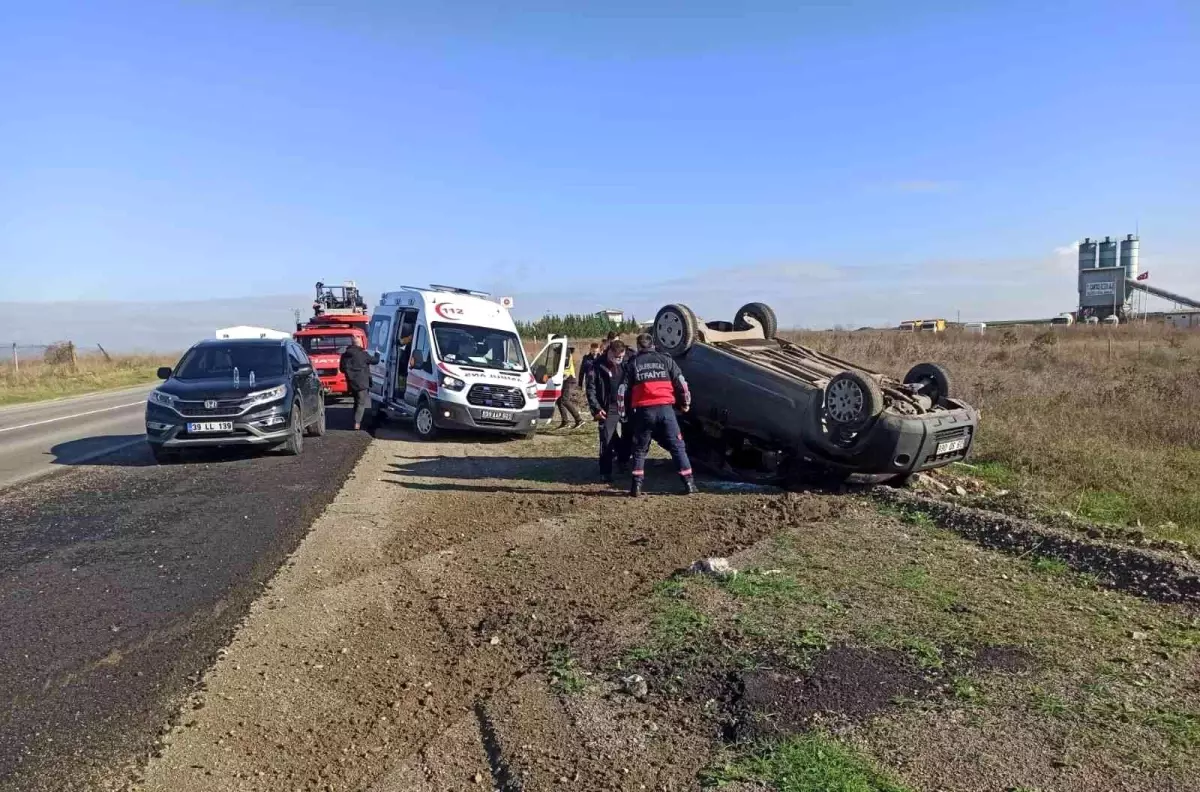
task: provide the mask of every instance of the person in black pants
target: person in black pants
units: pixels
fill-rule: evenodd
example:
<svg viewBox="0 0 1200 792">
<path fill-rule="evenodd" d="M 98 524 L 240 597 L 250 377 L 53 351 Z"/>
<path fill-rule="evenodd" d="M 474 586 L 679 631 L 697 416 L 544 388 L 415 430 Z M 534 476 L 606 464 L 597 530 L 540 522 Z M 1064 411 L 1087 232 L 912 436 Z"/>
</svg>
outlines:
<svg viewBox="0 0 1200 792">
<path fill-rule="evenodd" d="M 628 464 L 631 452 L 630 433 L 628 426 L 621 426 L 620 415 L 619 389 L 624 372 L 623 361 L 626 346 L 619 339 L 609 344 L 604 355 L 594 359 L 586 378 L 588 406 L 598 425 L 599 439 L 599 465 L 602 476 L 611 483 L 613 475 L 613 463 L 615 459 L 619 468 L 624 469 Z"/>
<path fill-rule="evenodd" d="M 356 431 L 360 429 L 363 416 L 369 401 L 369 386 L 370 382 L 369 369 L 370 365 L 380 362 L 378 353 L 368 353 L 362 346 L 360 337 L 354 336 L 352 345 L 347 348 L 340 358 L 339 367 L 346 379 L 354 400 L 354 427 Z"/>
<path fill-rule="evenodd" d="M 644 464 L 653 438 L 670 453 L 677 466 L 686 494 L 697 493 L 690 462 L 675 414 L 676 404 L 683 413 L 690 409 L 690 392 L 684 376 L 673 359 L 653 349 L 652 337 L 648 334 L 642 334 L 637 337 L 638 352 L 624 364 L 619 403 L 623 412 L 631 411 L 633 427 L 633 474 L 630 495 L 636 497 L 641 495 L 644 477 Z"/>
</svg>

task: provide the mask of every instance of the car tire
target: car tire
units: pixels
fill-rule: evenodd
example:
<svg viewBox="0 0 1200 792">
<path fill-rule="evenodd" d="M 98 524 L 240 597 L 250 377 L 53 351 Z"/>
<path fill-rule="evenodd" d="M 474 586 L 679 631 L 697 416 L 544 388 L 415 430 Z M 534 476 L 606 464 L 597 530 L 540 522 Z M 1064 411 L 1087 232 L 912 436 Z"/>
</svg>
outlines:
<svg viewBox="0 0 1200 792">
<path fill-rule="evenodd" d="M 413 418 L 415 432 L 420 440 L 427 441 L 431 441 L 435 439 L 438 433 L 434 418 L 434 412 L 432 406 L 427 399 L 423 399 L 419 404 Z"/>
<path fill-rule="evenodd" d="M 686 305 L 672 304 L 660 309 L 656 315 L 652 329 L 652 335 L 655 346 L 659 351 L 675 357 L 685 354 L 696 341 L 699 323 L 695 314 Z"/>
<path fill-rule="evenodd" d="M 281 450 L 285 455 L 294 456 L 301 454 L 303 447 L 303 440 L 304 430 L 299 405 L 294 404 L 292 408 L 289 425 L 289 434 L 288 438 L 281 446 Z"/>
<path fill-rule="evenodd" d="M 166 465 L 173 464 L 179 461 L 179 453 L 175 451 L 169 450 L 158 444 L 150 444 L 150 449 L 156 465 Z"/>
<path fill-rule="evenodd" d="M 735 330 L 744 331 L 752 329 L 746 318 L 752 318 L 757 321 L 762 330 L 766 339 L 772 339 L 777 335 L 778 323 L 776 315 L 772 308 L 762 302 L 754 302 L 742 306 L 736 313 L 733 325 Z"/>
<path fill-rule="evenodd" d="M 934 405 L 942 405 L 952 394 L 952 382 L 946 369 L 938 363 L 919 363 L 912 367 L 905 376 L 903 380 L 904 384 L 911 384 L 926 383 L 925 394 L 930 395 Z M 932 384 L 932 393 L 929 389 Z"/>
<path fill-rule="evenodd" d="M 837 427 L 851 430 L 860 428 L 883 411 L 884 403 L 882 391 L 878 383 L 872 378 L 861 372 L 853 370 L 846 370 L 834 376 L 825 387 L 824 396 L 824 413 L 830 423 Z"/>
<path fill-rule="evenodd" d="M 322 437 L 326 432 L 326 415 L 325 400 L 322 395 L 319 400 L 317 417 L 307 429 L 307 433 L 312 437 Z"/>
</svg>

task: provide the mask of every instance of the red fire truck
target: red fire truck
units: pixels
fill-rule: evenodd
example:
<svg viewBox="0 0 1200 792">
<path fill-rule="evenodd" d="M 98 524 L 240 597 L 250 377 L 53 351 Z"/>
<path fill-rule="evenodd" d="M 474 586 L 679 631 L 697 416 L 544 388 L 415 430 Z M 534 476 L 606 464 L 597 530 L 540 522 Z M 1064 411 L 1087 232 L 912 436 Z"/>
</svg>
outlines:
<svg viewBox="0 0 1200 792">
<path fill-rule="evenodd" d="M 305 323 L 298 323 L 293 338 L 305 348 L 326 393 L 333 396 L 349 396 L 349 389 L 344 375 L 339 368 L 340 356 L 357 336 L 363 347 L 367 347 L 367 326 L 369 321 L 366 304 L 354 281 L 347 281 L 340 285 L 328 286 L 321 282 L 316 283 L 316 297 L 312 305 L 314 316 Z"/>
</svg>

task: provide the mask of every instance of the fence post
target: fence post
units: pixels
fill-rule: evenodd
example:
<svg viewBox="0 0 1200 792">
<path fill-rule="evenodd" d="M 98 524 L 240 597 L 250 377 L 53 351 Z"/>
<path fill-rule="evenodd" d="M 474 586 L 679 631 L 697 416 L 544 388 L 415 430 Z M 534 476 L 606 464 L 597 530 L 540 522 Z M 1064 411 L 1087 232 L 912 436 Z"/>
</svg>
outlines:
<svg viewBox="0 0 1200 792">
<path fill-rule="evenodd" d="M 112 358 L 103 347 L 103 346 L 98 343 L 97 342 L 97 346 L 102 353 L 107 363 L 112 363 Z"/>
<path fill-rule="evenodd" d="M 17 347 L 17 343 L 13 341 L 12 346 L 12 358 L 14 374 L 19 374 L 19 360 Z"/>
<path fill-rule="evenodd" d="M 70 360 L 71 368 L 73 372 L 77 370 L 77 358 L 75 345 L 72 340 L 67 342 L 70 354 Z"/>
</svg>

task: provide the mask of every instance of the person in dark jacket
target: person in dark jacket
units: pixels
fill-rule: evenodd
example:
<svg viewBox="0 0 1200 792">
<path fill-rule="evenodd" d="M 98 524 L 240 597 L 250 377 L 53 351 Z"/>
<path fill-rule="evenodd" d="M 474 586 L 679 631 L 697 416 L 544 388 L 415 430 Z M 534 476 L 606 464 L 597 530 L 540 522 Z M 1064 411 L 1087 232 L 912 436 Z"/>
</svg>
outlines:
<svg viewBox="0 0 1200 792">
<path fill-rule="evenodd" d="M 610 343 L 605 354 L 595 360 L 586 381 L 588 406 L 598 425 L 599 439 L 599 465 L 602 476 L 612 482 L 614 457 L 621 470 L 627 467 L 631 453 L 631 435 L 628 426 L 621 426 L 620 419 L 621 414 L 619 390 L 624 371 L 623 362 L 625 347 L 623 342 L 617 340 Z"/>
<path fill-rule="evenodd" d="M 360 429 L 363 416 L 369 401 L 370 365 L 380 362 L 378 353 L 368 353 L 362 346 L 362 339 L 355 335 L 352 345 L 347 348 L 340 358 L 339 369 L 345 376 L 354 401 L 354 427 L 356 431 Z"/>
<path fill-rule="evenodd" d="M 620 403 L 623 410 L 630 414 L 633 427 L 633 476 L 630 495 L 636 497 L 641 494 L 644 477 L 644 465 L 652 438 L 671 453 L 683 483 L 685 495 L 696 493 L 691 465 L 674 411 L 677 404 L 682 413 L 689 411 L 691 398 L 686 380 L 674 360 L 670 357 L 654 350 L 651 335 L 643 333 L 637 337 L 638 352 L 625 363 L 623 380 L 620 386 Z"/>
</svg>

